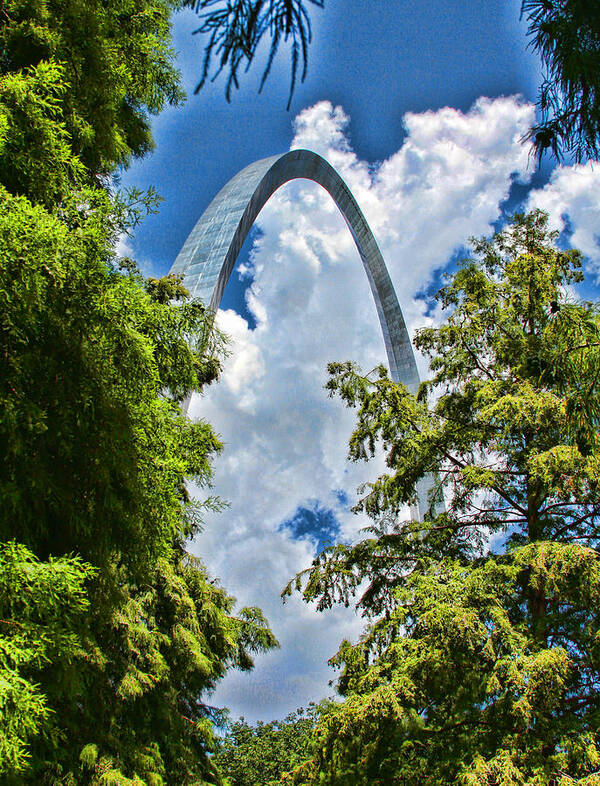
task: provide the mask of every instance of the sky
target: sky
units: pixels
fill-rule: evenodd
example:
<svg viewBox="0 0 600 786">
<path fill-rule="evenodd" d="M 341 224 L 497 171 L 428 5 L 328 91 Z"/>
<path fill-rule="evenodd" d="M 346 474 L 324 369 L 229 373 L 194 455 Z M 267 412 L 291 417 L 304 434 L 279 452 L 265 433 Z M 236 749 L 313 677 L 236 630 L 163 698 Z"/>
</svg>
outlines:
<svg viewBox="0 0 600 786">
<path fill-rule="evenodd" d="M 326 0 L 325 9 L 310 8 L 313 32 L 307 79 L 296 88 L 290 110 L 286 112 L 289 78 L 287 53 L 280 54 L 262 93 L 256 93 L 265 60 L 255 62 L 227 104 L 222 77 L 193 95 L 200 73 L 203 40 L 191 34 L 199 22 L 189 10 L 174 17 L 174 42 L 188 99 L 184 106 L 165 110 L 153 123 L 156 151 L 122 174 L 122 187 L 156 188 L 164 200 L 158 215 L 150 216 L 123 245 L 149 275 L 165 275 L 194 225 L 218 190 L 243 167 L 258 159 L 303 146 L 325 157 L 349 185 L 381 247 L 410 332 L 444 319 L 432 297 L 444 273 L 452 270 L 473 236 L 488 235 L 517 209 L 546 209 L 563 242 L 583 250 L 588 280 L 581 294 L 597 299 L 600 268 L 600 166 L 544 163 L 540 169 L 522 139 L 535 118 L 535 99 L 541 76 L 538 58 L 527 48 L 526 29 L 516 0 L 470 2 L 447 0 Z M 282 605 L 281 588 L 329 542 L 357 540 L 368 521 L 351 512 L 360 484 L 385 471 L 381 455 L 367 464 L 350 463 L 346 453 L 354 415 L 323 389 L 328 361 L 353 359 L 366 371 L 386 360 L 375 307 L 351 235 L 328 194 L 313 182 L 295 181 L 281 188 L 263 209 L 227 286 L 217 322 L 230 337 L 230 353 L 220 382 L 193 399 L 189 416 L 209 420 L 226 446 L 216 461 L 213 492 L 230 503 L 223 512 L 207 515 L 204 530 L 190 547 L 241 605 L 262 607 L 282 647 L 256 659 L 254 672 L 228 674 L 210 701 L 252 721 L 280 718 L 297 707 L 333 694 L 336 673 L 326 664 L 344 638 L 356 640 L 366 623 L 350 607 L 319 613 L 295 594 Z M 427 374 L 426 360 L 416 357 L 422 376 Z"/>
</svg>

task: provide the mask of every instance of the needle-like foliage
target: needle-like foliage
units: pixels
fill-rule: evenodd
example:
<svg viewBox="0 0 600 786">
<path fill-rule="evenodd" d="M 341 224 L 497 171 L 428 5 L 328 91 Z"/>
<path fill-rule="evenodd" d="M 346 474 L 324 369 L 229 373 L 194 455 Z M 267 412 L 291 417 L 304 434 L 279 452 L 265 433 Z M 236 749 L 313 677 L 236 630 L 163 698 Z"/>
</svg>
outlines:
<svg viewBox="0 0 600 786">
<path fill-rule="evenodd" d="M 532 139 L 539 158 L 548 150 L 559 160 L 569 156 L 578 162 L 588 159 L 597 160 L 600 156 L 600 4 L 589 0 L 523 0 L 522 13 L 528 20 L 532 48 L 540 55 L 545 72 L 537 103 L 542 118 L 531 130 L 528 137 Z"/>
<path fill-rule="evenodd" d="M 178 276 L 144 280 L 131 260 L 118 257 L 115 244 L 158 202 L 155 193 L 111 194 L 107 176 L 152 146 L 148 115 L 181 96 L 169 46 L 169 13 L 177 4 L 150 0 L 8 1 L 0 11 L 0 539 L 0 780 L 5 784 L 119 785 L 221 783 L 222 779 L 211 760 L 214 727 L 224 713 L 210 705 L 208 696 L 229 668 L 251 669 L 253 655 L 277 644 L 263 616 L 256 607 L 234 611 L 234 601 L 186 550 L 187 542 L 201 527 L 204 508 L 221 506 L 214 497 L 192 503 L 185 488 L 186 477 L 205 489 L 210 486 L 213 459 L 222 446 L 208 423 L 187 420 L 180 403 L 218 377 L 224 346 L 208 308 L 190 299 Z"/>
<path fill-rule="evenodd" d="M 289 109 L 298 77 L 304 82 L 308 65 L 308 47 L 311 41 L 311 25 L 306 3 L 323 8 L 324 0 L 189 0 L 185 3 L 200 15 L 201 25 L 193 33 L 207 35 L 201 79 L 194 92 L 199 92 L 208 79 L 216 79 L 220 73 L 228 69 L 225 92 L 227 100 L 231 99 L 232 90 L 239 87 L 239 73 L 243 70 L 247 72 L 264 37 L 270 40 L 267 61 L 261 79 L 259 91 L 264 87 L 280 44 L 289 42 L 291 62 L 290 89 L 287 108 Z M 212 76 L 213 59 L 218 63 Z"/>
<path fill-rule="evenodd" d="M 432 378 L 422 384 L 416 396 L 390 380 L 382 368 L 374 378 L 362 375 L 352 364 L 331 364 L 329 389 L 357 411 L 357 424 L 350 442 L 350 458 L 367 459 L 380 443 L 386 452 L 389 471 L 371 483 L 357 507 L 375 519 L 368 538 L 355 545 L 329 547 L 316 558 L 311 569 L 291 583 L 322 608 L 355 599 L 368 624 L 358 643 L 343 642 L 331 662 L 342 670 L 338 686 L 345 700 L 325 714 L 316 729 L 314 755 L 285 783 L 308 784 L 463 784 L 467 786 L 597 784 L 600 759 L 600 626 L 600 443 L 599 439 L 600 321 L 596 306 L 575 300 L 569 290 L 582 277 L 579 252 L 557 250 L 544 213 L 521 216 L 492 238 L 474 241 L 474 257 L 466 260 L 437 297 L 448 317 L 442 325 L 421 330 L 415 344 L 430 357 Z M 445 491 L 446 512 L 410 522 L 402 513 L 413 498 L 418 479 L 436 471 Z"/>
</svg>

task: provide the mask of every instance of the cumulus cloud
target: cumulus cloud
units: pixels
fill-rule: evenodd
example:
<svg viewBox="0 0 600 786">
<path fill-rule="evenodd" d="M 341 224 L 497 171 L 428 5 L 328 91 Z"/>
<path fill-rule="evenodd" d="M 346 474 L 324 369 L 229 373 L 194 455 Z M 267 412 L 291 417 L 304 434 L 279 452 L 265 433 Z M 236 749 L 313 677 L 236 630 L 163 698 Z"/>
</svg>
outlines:
<svg viewBox="0 0 600 786">
<path fill-rule="evenodd" d="M 542 189 L 536 190 L 530 194 L 527 205 L 528 209 L 538 208 L 548 212 L 552 226 L 559 231 L 567 229 L 571 231 L 569 241 L 570 245 L 581 250 L 588 258 L 588 269 L 595 274 L 597 283 L 600 277 L 600 167 L 598 162 L 589 162 L 583 165 L 559 166 L 553 171 L 549 183 Z"/>
<path fill-rule="evenodd" d="M 353 359 L 367 370 L 386 360 L 375 307 L 351 235 L 328 194 L 314 182 L 296 181 L 281 188 L 259 215 L 260 236 L 256 241 L 247 268 L 254 277 L 246 298 L 257 325 L 252 331 L 242 317 L 230 311 L 218 313 L 219 324 L 234 338 L 222 381 L 192 402 L 191 415 L 206 418 L 222 436 L 226 449 L 216 464 L 215 491 L 232 503 L 228 510 L 211 518 L 193 547 L 242 604 L 261 605 L 282 644 L 281 650 L 258 658 L 255 673 L 228 676 L 213 699 L 248 717 L 269 719 L 330 693 L 327 682 L 334 677 L 326 662 L 343 637 L 357 638 L 363 625 L 351 609 L 336 609 L 322 616 L 295 598 L 282 607 L 278 593 L 291 576 L 310 564 L 317 543 L 282 523 L 293 520 L 299 509 L 323 509 L 336 519 L 340 538 L 350 541 L 367 522 L 350 513 L 346 501 L 355 502 L 357 485 L 385 470 L 381 458 L 366 466 L 349 463 L 345 457 L 354 415 L 324 391 L 327 361 Z M 323 155 L 346 181 L 369 222 L 385 258 L 410 331 L 440 317 L 419 294 L 471 235 L 489 234 L 514 179 L 527 183 L 531 158 L 520 140 L 534 119 L 533 108 L 516 98 L 479 99 L 467 114 L 451 108 L 404 116 L 405 135 L 398 152 L 376 167 L 358 158 L 348 141 L 348 118 L 342 109 L 324 101 L 299 113 L 291 148 L 307 147 Z M 570 214 L 586 245 L 592 248 L 591 173 L 574 168 L 561 174 L 535 199 L 545 200 L 554 215 Z"/>
</svg>

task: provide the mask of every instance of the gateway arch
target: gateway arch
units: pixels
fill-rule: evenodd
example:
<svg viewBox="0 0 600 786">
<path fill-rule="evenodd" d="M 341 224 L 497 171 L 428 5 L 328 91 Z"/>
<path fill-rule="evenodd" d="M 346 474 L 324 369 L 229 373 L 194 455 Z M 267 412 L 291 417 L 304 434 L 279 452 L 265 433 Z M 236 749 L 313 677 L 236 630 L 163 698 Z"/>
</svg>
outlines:
<svg viewBox="0 0 600 786">
<path fill-rule="evenodd" d="M 312 151 L 300 149 L 252 163 L 237 174 L 221 189 L 200 218 L 185 242 L 169 272 L 183 275 L 183 284 L 193 297 L 199 297 L 217 311 L 226 285 L 244 241 L 257 216 L 270 197 L 279 187 L 293 179 L 310 179 L 326 189 L 343 215 L 355 242 L 374 298 L 386 348 L 391 378 L 404 384 L 414 393 L 419 383 L 419 376 L 408 331 L 385 263 L 370 228 L 350 190 L 339 175 L 327 161 Z M 412 508 L 412 517 L 421 518 L 428 507 L 428 494 L 433 484 L 433 477 L 425 476 L 417 488 L 418 506 Z"/>
</svg>

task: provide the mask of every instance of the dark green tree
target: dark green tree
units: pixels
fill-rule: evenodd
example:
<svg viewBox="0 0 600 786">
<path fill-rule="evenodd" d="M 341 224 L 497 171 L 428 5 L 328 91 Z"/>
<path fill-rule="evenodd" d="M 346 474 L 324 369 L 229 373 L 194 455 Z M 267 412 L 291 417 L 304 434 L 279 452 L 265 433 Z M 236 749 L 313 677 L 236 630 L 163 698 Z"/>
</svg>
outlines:
<svg viewBox="0 0 600 786">
<path fill-rule="evenodd" d="M 212 712 L 202 697 L 230 667 L 251 668 L 250 653 L 276 643 L 257 609 L 232 614 L 232 599 L 211 583 L 203 567 L 191 564 L 183 549 L 201 521 L 201 505 L 188 502 L 182 479 L 190 476 L 205 486 L 211 478 L 210 459 L 221 446 L 208 424 L 186 420 L 178 404 L 190 391 L 213 379 L 219 368 L 216 340 L 202 303 L 165 303 L 165 294 L 177 294 L 180 282 L 148 282 L 116 269 L 113 248 L 124 210 L 103 191 L 86 191 L 63 201 L 59 217 L 24 198 L 1 192 L 0 247 L 4 263 L 0 272 L 2 378 L 0 436 L 4 458 L 0 472 L 0 541 L 19 539 L 42 561 L 77 553 L 84 562 L 91 605 L 76 657 L 28 661 L 21 676 L 32 681 L 47 710 L 43 732 L 32 742 L 29 769 L 15 776 L 17 783 L 40 782 L 51 773 L 61 782 L 86 783 L 78 757 L 86 746 L 90 783 L 105 770 L 119 777 L 162 777 L 167 782 L 190 782 L 201 773 L 206 780 L 212 769 L 208 756 Z M 18 760 L 7 758 L 0 765 L 7 778 Z M 11 604 L 27 604 L 16 593 Z M 53 608 L 36 612 L 48 616 Z"/>
<path fill-rule="evenodd" d="M 210 759 L 213 725 L 220 717 L 206 697 L 229 668 L 252 668 L 252 654 L 277 644 L 258 608 L 234 612 L 234 601 L 184 549 L 201 524 L 203 507 L 220 505 L 218 501 L 190 502 L 184 479 L 209 487 L 212 459 L 222 446 L 208 424 L 185 419 L 180 402 L 218 377 L 223 344 L 204 305 L 190 300 L 177 277 L 144 281 L 131 261 L 116 257 L 115 242 L 157 203 L 154 194 L 113 195 L 106 187 L 111 173 L 151 147 L 148 115 L 181 96 L 170 50 L 168 14 L 177 4 L 158 2 L 9 1 L 1 10 L 0 115 L 0 481 L 0 778 L 3 783 L 105 784 L 220 783 L 220 777 Z"/>
<path fill-rule="evenodd" d="M 170 39 L 170 14 L 181 5 L 177 0 L 89 0 L 5 0 L 0 25 L 0 67 L 3 102 L 0 126 L 8 135 L 0 168 L 0 180 L 10 191 L 52 200 L 61 197 L 60 188 L 41 193 L 35 186 L 41 175 L 32 163 L 42 162 L 42 175 L 50 176 L 47 164 L 54 149 L 69 147 L 76 158 L 71 163 L 88 182 L 100 182 L 118 167 L 127 165 L 133 156 L 142 156 L 153 147 L 149 117 L 159 112 L 166 103 L 177 104 L 183 100 Z M 55 174 L 63 174 L 64 163 Z"/>
<path fill-rule="evenodd" d="M 356 644 L 344 641 L 332 662 L 341 669 L 339 688 L 346 700 L 326 714 L 316 728 L 316 754 L 287 781 L 299 784 L 463 784 L 467 786 L 597 784 L 600 758 L 600 631 L 597 612 L 600 599 L 599 527 L 600 499 L 599 389 L 600 325 L 597 307 L 571 299 L 569 285 L 581 280 L 579 253 L 557 250 L 544 213 L 515 217 L 513 224 L 491 238 L 474 242 L 474 258 L 467 259 L 437 297 L 448 316 L 443 326 L 421 330 L 415 344 L 431 358 L 432 380 L 423 383 L 415 397 L 380 369 L 374 377 L 361 375 L 351 364 L 331 364 L 329 388 L 359 412 L 349 451 L 352 459 L 367 459 L 381 442 L 387 453 L 389 472 L 373 482 L 356 508 L 374 517 L 370 537 L 353 546 L 337 545 L 323 551 L 295 585 L 322 608 L 354 598 L 369 624 Z M 399 512 L 413 499 L 418 478 L 435 470 L 445 487 L 447 511 L 419 522 L 405 520 Z"/>
<path fill-rule="evenodd" d="M 548 150 L 559 160 L 569 156 L 578 161 L 600 158 L 600 4 L 584 0 L 523 0 L 522 11 L 529 23 L 528 31 L 533 49 L 540 55 L 544 69 L 544 79 L 539 94 L 538 105 L 540 120 L 531 130 L 530 135 L 539 158 Z"/>
<path fill-rule="evenodd" d="M 267 723 L 259 722 L 252 726 L 242 718 L 228 725 L 227 734 L 219 741 L 218 752 L 213 759 L 231 786 L 275 786 L 280 780 L 281 776 L 303 762 L 310 756 L 312 736 L 318 718 L 326 711 L 327 702 L 320 705 L 310 704 L 306 709 L 300 708 L 280 721 L 274 721 Z"/>
</svg>

